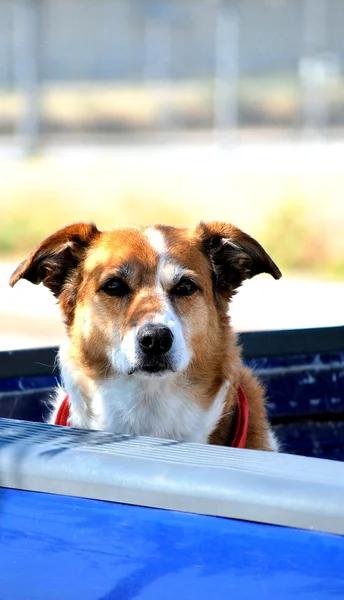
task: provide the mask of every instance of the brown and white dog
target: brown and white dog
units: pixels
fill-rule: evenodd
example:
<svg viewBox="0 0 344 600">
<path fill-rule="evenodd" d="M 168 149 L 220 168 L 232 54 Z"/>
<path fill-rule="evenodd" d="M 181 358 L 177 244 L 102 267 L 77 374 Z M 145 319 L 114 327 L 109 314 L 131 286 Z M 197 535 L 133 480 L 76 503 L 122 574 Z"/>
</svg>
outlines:
<svg viewBox="0 0 344 600">
<path fill-rule="evenodd" d="M 95 225 L 79 223 L 65 227 L 44 240 L 14 272 L 9 283 L 13 286 L 21 277 L 35 284 L 44 283 L 53 293 L 59 302 L 67 332 L 67 343 L 61 347 L 59 355 L 64 391 L 57 394 L 51 422 L 55 422 L 63 397 L 68 394 L 68 426 L 221 445 L 231 445 L 240 402 L 243 397 L 247 405 L 245 438 L 242 446 L 253 449 L 276 450 L 278 446 L 267 421 L 263 388 L 250 370 L 243 365 L 240 348 L 229 321 L 228 303 L 243 280 L 265 272 L 277 279 L 281 276 L 279 269 L 259 243 L 233 225 L 214 222 L 202 223 L 194 230 L 159 225 L 146 228 L 119 228 L 112 231 L 99 231 Z"/>
</svg>

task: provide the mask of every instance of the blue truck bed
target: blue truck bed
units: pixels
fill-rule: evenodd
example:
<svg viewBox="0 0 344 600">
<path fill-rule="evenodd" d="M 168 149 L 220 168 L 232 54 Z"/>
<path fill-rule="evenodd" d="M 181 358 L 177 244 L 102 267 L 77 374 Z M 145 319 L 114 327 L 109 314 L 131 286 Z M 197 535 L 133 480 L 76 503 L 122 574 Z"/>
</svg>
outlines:
<svg viewBox="0 0 344 600">
<path fill-rule="evenodd" d="M 0 600 L 108 599 L 207 599 L 213 596 L 251 599 L 344 598 L 344 428 L 344 327 L 316 330 L 242 334 L 245 360 L 257 370 L 268 386 L 270 417 L 284 444 L 285 454 L 266 453 L 70 429 L 42 424 L 46 399 L 59 376 L 54 370 L 56 349 L 48 349 L 0 353 Z"/>
</svg>

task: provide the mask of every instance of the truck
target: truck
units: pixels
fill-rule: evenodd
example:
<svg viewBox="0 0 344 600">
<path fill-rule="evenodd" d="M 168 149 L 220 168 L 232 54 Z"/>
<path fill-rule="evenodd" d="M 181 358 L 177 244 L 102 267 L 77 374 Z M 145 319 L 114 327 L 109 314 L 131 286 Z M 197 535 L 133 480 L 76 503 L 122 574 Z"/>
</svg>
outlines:
<svg viewBox="0 0 344 600">
<path fill-rule="evenodd" d="M 50 397 L 60 380 L 56 359 L 57 347 L 0 352 L 0 600 L 177 600 L 207 600 L 216 598 L 297 600 L 344 599 L 344 326 L 315 329 L 245 332 L 240 335 L 245 361 L 266 385 L 270 420 L 282 446 L 279 453 L 247 450 L 54 426 L 44 422 Z"/>
</svg>

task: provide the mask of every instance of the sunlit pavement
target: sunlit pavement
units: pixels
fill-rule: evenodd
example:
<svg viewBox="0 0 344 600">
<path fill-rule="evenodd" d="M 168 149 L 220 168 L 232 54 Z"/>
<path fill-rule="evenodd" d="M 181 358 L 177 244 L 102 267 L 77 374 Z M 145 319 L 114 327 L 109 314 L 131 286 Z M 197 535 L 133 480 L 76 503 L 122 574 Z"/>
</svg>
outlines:
<svg viewBox="0 0 344 600">
<path fill-rule="evenodd" d="M 252 330 L 287 329 L 343 325 L 344 303 L 344 283 L 301 279 L 285 277 L 276 282 L 268 276 L 262 275 L 244 284 L 233 301 L 231 308 L 232 321 L 235 328 L 242 331 Z M 3 262 L 0 266 L 0 350 L 56 345 L 63 337 L 63 328 L 55 298 L 42 286 L 35 286 L 25 281 L 20 281 L 12 290 L 8 284 L 9 277 L 16 265 Z"/>
<path fill-rule="evenodd" d="M 118 136 L 110 139 L 106 145 L 102 139 L 93 141 L 89 138 L 76 142 L 62 139 L 60 143 L 45 144 L 43 148 L 43 156 L 56 158 L 67 164 L 80 161 L 85 162 L 108 156 L 115 158 L 124 164 L 139 160 L 144 164 L 152 161 L 156 164 L 180 165 L 188 168 L 192 166 L 198 173 L 201 166 L 220 168 L 222 159 L 227 162 L 230 157 L 233 167 L 251 168 L 259 172 L 266 172 L 313 171 L 319 168 L 324 171 L 342 170 L 344 146 L 344 139 L 314 139 L 300 138 L 292 140 L 276 140 L 262 141 L 262 139 L 234 143 L 230 137 L 217 137 L 213 135 L 195 137 L 189 136 L 172 136 L 168 134 L 141 140 L 137 139 L 135 144 L 130 143 L 130 138 Z M 11 140 L 2 140 L 0 142 L 0 159 L 22 159 L 23 153 L 19 146 Z"/>
</svg>

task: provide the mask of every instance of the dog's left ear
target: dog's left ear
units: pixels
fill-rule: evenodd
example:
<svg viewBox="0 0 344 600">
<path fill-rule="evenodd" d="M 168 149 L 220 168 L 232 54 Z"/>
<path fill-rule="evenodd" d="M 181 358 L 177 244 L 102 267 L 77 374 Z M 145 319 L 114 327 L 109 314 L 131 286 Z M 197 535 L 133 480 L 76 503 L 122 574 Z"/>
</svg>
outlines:
<svg viewBox="0 0 344 600">
<path fill-rule="evenodd" d="M 250 278 L 261 273 L 268 273 L 276 279 L 279 279 L 282 275 L 278 267 L 260 244 L 250 236 L 233 225 L 217 222 L 205 223 L 201 222 L 197 228 L 196 231 L 201 240 L 203 250 L 210 260 L 213 268 L 216 288 L 221 292 L 230 292 L 238 287 L 245 279 Z"/>
<path fill-rule="evenodd" d="M 59 230 L 41 242 L 21 264 L 17 268 L 12 275 L 10 279 L 10 284 L 12 287 L 21 279 L 25 279 L 34 284 L 42 283 L 53 292 L 56 297 L 59 297 L 65 283 L 73 271 L 79 264 L 92 240 L 100 233 L 94 224 L 76 223 Z"/>
</svg>

